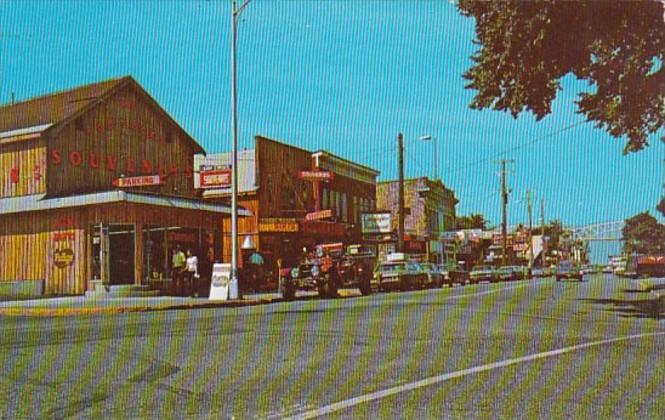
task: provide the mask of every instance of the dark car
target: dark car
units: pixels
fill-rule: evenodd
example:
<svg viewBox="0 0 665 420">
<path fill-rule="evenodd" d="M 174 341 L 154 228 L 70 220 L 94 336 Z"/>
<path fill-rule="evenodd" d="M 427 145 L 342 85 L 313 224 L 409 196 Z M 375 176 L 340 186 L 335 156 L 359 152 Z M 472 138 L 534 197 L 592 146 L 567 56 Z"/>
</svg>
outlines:
<svg viewBox="0 0 665 420">
<path fill-rule="evenodd" d="M 556 280 L 557 282 L 563 279 L 576 279 L 583 282 L 584 273 L 581 266 L 574 264 L 570 261 L 560 261 L 556 268 Z"/>
<path fill-rule="evenodd" d="M 430 263 L 420 263 L 420 268 L 422 272 L 426 274 L 427 277 L 426 286 L 433 287 L 440 287 L 443 285 L 444 277 L 442 273 L 439 270 L 436 264 Z"/>
</svg>

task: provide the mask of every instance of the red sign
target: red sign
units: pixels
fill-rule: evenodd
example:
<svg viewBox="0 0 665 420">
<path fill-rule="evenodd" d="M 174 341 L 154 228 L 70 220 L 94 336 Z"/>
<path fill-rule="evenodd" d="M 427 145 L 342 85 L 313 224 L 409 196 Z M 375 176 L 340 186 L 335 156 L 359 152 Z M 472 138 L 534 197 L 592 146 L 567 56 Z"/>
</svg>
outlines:
<svg viewBox="0 0 665 420">
<path fill-rule="evenodd" d="M 334 173 L 329 171 L 308 171 L 300 170 L 298 173 L 298 179 L 310 181 L 329 181 L 334 179 Z"/>
<path fill-rule="evenodd" d="M 148 176 L 141 176 L 131 177 L 119 178 L 113 181 L 113 186 L 120 187 L 131 187 L 148 186 L 161 185 L 162 181 L 160 175 L 152 175 Z"/>
<path fill-rule="evenodd" d="M 311 221 L 312 220 L 319 220 L 323 219 L 332 218 L 333 217 L 333 213 L 332 209 L 328 209 L 320 211 L 309 213 L 305 215 L 305 220 Z"/>
<path fill-rule="evenodd" d="M 215 170 L 211 171 L 206 171 L 200 172 L 200 188 L 216 188 L 227 187 L 231 185 L 231 170 Z"/>
</svg>

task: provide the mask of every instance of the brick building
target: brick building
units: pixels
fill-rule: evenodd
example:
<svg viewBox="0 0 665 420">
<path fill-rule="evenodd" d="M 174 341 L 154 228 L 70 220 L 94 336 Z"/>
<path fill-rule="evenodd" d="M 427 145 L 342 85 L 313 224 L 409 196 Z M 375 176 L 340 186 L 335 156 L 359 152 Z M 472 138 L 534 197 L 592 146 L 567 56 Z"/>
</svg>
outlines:
<svg viewBox="0 0 665 420">
<path fill-rule="evenodd" d="M 439 180 L 431 180 L 425 177 L 404 180 L 405 222 L 405 252 L 425 255 L 433 262 L 444 262 L 443 232 L 454 228 L 455 216 L 455 207 L 458 202 L 453 191 L 449 189 Z M 399 185 L 398 181 L 386 181 L 377 183 L 377 210 L 390 212 L 393 231 L 397 232 L 398 212 L 398 197 Z"/>
</svg>

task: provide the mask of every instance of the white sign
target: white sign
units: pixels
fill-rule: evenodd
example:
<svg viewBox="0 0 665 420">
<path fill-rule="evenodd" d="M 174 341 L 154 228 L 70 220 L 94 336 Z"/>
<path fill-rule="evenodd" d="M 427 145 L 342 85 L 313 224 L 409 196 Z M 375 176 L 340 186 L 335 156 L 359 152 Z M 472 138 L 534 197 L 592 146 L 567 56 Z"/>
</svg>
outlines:
<svg viewBox="0 0 665 420">
<path fill-rule="evenodd" d="M 229 300 L 230 296 L 229 296 L 231 273 L 231 264 L 227 263 L 214 263 L 211 279 L 211 287 L 209 295 L 209 300 Z"/>
<path fill-rule="evenodd" d="M 392 232 L 391 221 L 391 212 L 385 212 L 383 213 L 363 213 L 361 222 L 362 226 L 362 234 L 375 234 L 390 233 Z"/>
</svg>

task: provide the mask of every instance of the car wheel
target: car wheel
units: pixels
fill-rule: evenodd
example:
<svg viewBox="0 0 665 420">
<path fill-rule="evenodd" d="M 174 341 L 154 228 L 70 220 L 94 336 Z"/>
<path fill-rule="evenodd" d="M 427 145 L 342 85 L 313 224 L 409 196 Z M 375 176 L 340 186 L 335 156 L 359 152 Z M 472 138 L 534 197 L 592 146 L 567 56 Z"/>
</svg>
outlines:
<svg viewBox="0 0 665 420">
<path fill-rule="evenodd" d="M 361 279 L 360 285 L 359 289 L 360 289 L 361 294 L 365 296 L 371 294 L 372 290 L 371 285 L 371 280 L 368 278 L 363 278 L 365 279 Z"/>
</svg>

